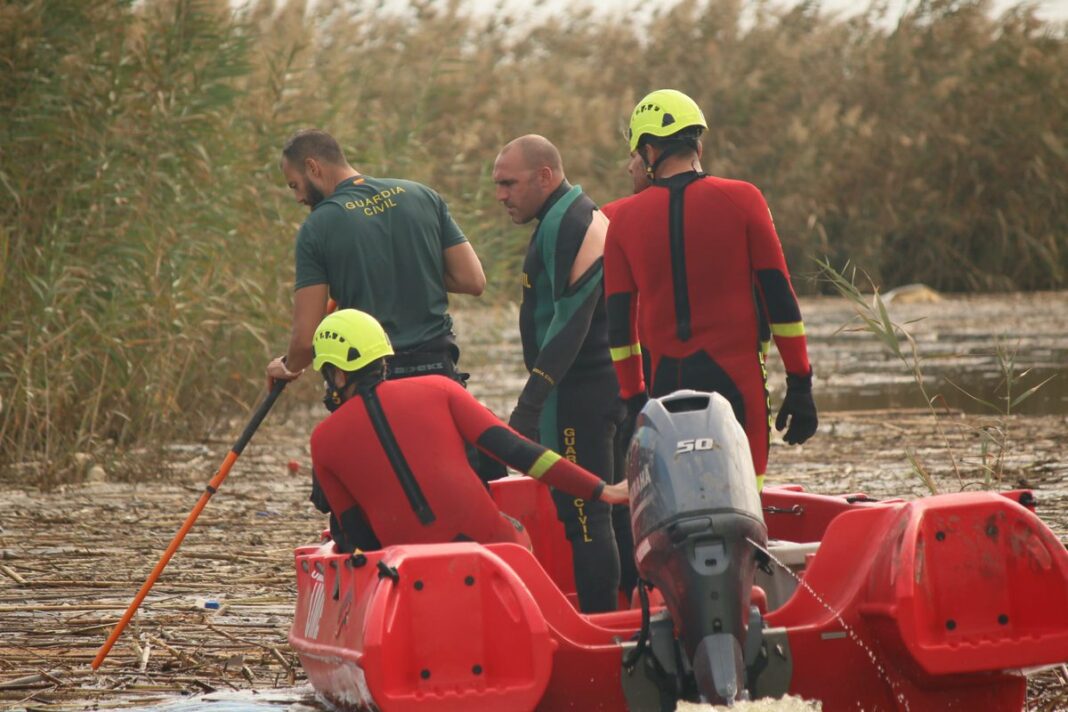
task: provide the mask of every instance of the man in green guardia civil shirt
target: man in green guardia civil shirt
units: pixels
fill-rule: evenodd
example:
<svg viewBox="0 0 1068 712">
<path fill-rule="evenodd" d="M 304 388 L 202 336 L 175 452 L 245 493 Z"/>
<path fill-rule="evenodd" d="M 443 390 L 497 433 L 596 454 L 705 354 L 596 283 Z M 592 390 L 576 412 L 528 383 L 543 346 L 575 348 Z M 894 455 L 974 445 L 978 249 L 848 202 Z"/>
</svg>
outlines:
<svg viewBox="0 0 1068 712">
<path fill-rule="evenodd" d="M 282 149 L 281 170 L 296 199 L 311 211 L 298 232 L 296 243 L 296 273 L 291 337 L 286 355 L 270 361 L 266 371 L 270 379 L 294 380 L 312 361 L 312 338 L 331 298 L 342 308 L 355 308 L 372 314 L 386 330 L 397 356 L 391 377 L 438 373 L 462 380 L 455 368 L 459 353 L 454 341 L 447 292 L 480 296 L 486 284 L 479 259 L 439 195 L 427 186 L 411 181 L 362 175 L 349 164 L 336 140 L 324 131 L 303 129 L 292 136 Z"/>
</svg>

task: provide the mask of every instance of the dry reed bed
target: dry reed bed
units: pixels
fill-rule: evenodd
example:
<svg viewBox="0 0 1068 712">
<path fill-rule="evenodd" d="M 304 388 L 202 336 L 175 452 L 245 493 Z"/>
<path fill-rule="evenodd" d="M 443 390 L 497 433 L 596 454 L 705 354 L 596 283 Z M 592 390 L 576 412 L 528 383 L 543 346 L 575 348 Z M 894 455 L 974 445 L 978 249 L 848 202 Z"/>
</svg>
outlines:
<svg viewBox="0 0 1068 712">
<path fill-rule="evenodd" d="M 0 706 L 30 707 L 143 705 L 180 695 L 234 689 L 289 687 L 304 676 L 285 641 L 295 594 L 291 570 L 293 545 L 313 541 L 325 522 L 306 502 L 307 477 L 290 473 L 284 463 L 292 457 L 304 461 L 304 433 L 283 437 L 276 431 L 260 433 L 260 445 L 252 444 L 208 507 L 97 674 L 90 671 L 90 661 L 195 502 L 211 473 L 204 456 L 169 463 L 164 477 L 139 484 L 103 482 L 64 487 L 50 494 L 9 491 L 0 507 L 0 628 L 6 632 L 0 645 Z M 205 609 L 203 599 L 218 602 L 219 609 Z M 219 443 L 220 460 L 227 447 Z"/>
<path fill-rule="evenodd" d="M 141 484 L 104 482 L 64 487 L 50 493 L 9 488 L 0 506 L 0 631 L 0 706 L 31 709 L 105 708 L 150 704 L 183 695 L 237 689 L 266 691 L 304 681 L 302 671 L 286 640 L 295 594 L 292 572 L 292 547 L 314 540 L 325 521 L 308 503 L 306 435 L 319 415 L 316 409 L 294 409 L 291 418 L 267 423 L 205 511 L 131 625 L 97 674 L 90 671 L 89 662 L 200 494 L 215 457 L 195 447 L 174 449 L 161 474 L 147 469 Z M 900 454 L 903 436 L 917 448 L 938 448 L 938 435 L 929 416 L 919 411 L 828 413 L 818 439 L 802 448 L 774 447 L 772 461 L 777 480 L 798 482 L 815 491 L 865 491 L 876 496 L 920 494 L 922 489 Z M 1014 456 L 1018 471 L 1037 492 L 1041 512 L 1062 539 L 1068 537 L 1068 463 L 1059 460 L 1065 416 L 1017 417 L 1012 425 L 1021 436 Z M 1031 687 L 1031 710 L 1063 709 L 1068 700 L 1059 672 L 1042 674 Z M 197 599 L 215 599 L 223 606 L 216 612 L 197 607 Z M 952 476 L 942 470 L 935 474 L 946 490 L 952 489 Z M 221 460 L 227 445 L 220 440 L 211 446 Z M 294 476 L 285 465 L 296 458 L 302 469 Z"/>
<path fill-rule="evenodd" d="M 413 0 L 392 13 L 375 3 L 231 2 L 224 0 L 61 0 L 4 4 L 0 18 L 0 275 L 0 469 L 31 458 L 50 462 L 42 486 L 78 480 L 73 455 L 195 436 L 216 423 L 217 413 L 254 398 L 262 363 L 285 341 L 292 272 L 292 238 L 303 213 L 288 194 L 277 168 L 279 146 L 293 128 L 319 125 L 337 134 L 357 168 L 373 175 L 397 175 L 427 182 L 441 192 L 487 265 L 492 293 L 512 296 L 526 232 L 514 228 L 494 201 L 489 169 L 502 142 L 525 132 L 543 133 L 560 145 L 570 177 L 601 203 L 627 193 L 626 148 L 618 130 L 638 98 L 665 81 L 694 95 L 709 116 L 703 164 L 710 172 L 754 182 L 766 193 L 795 274 L 808 270 L 810 256 L 853 261 L 887 287 L 919 280 L 945 290 L 1063 288 L 1068 270 L 1065 150 L 1068 143 L 1067 47 L 1065 25 L 1044 22 L 1025 8 L 991 19 L 980 0 L 923 2 L 894 23 L 883 2 L 850 19 L 822 16 L 818 2 L 778 11 L 773 4 L 718 0 L 679 3 L 639 23 L 626 13 L 552 15 L 532 5 L 525 25 L 505 11 L 472 17 L 472 4 Z M 819 287 L 798 279 L 797 287 L 810 293 Z"/>
</svg>

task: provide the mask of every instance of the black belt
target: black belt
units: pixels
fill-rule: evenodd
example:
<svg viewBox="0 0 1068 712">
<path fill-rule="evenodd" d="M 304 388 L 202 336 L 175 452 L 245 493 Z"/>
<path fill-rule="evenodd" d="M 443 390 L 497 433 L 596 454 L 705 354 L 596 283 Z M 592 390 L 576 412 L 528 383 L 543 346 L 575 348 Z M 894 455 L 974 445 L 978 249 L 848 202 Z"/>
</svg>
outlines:
<svg viewBox="0 0 1068 712">
<path fill-rule="evenodd" d="M 398 351 L 388 360 L 387 379 L 395 379 L 428 375 L 443 375 L 464 385 L 471 374 L 459 372 L 456 365 L 459 359 L 459 349 L 455 343 L 453 335 L 448 333 L 412 348 Z"/>
</svg>

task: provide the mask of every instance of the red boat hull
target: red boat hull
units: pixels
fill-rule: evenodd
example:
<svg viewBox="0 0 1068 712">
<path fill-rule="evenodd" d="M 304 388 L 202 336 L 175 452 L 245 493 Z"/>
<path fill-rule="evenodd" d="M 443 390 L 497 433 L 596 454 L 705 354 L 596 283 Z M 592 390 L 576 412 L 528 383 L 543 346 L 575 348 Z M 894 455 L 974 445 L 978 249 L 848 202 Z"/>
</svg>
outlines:
<svg viewBox="0 0 1068 712">
<path fill-rule="evenodd" d="M 1020 670 L 1068 660 L 1068 553 L 1046 526 L 1019 501 L 1030 493 L 944 495 L 910 502 L 872 503 L 862 496 L 824 497 L 793 488 L 768 488 L 762 496 L 770 538 L 822 543 L 802 576 L 806 586 L 766 616 L 767 642 L 778 673 L 758 678 L 757 694 L 781 695 L 785 692 L 822 701 L 824 710 L 868 710 L 1023 709 L 1025 682 Z M 376 710 L 628 710 L 621 680 L 621 657 L 642 624 L 638 608 L 588 616 L 574 609 L 570 554 L 546 488 L 526 478 L 494 483 L 494 494 L 503 509 L 524 522 L 533 535 L 534 554 L 516 545 L 445 544 L 389 547 L 357 557 L 334 553 L 331 542 L 296 550 L 298 604 L 290 638 L 315 689 L 342 707 Z"/>
</svg>

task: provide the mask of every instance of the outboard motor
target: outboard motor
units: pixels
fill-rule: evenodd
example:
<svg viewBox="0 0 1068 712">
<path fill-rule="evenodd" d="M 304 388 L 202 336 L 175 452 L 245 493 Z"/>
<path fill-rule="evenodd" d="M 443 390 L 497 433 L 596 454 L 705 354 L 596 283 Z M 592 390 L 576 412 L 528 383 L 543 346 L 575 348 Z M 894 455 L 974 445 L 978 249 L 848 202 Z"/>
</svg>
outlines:
<svg viewBox="0 0 1068 712">
<path fill-rule="evenodd" d="M 757 561 L 753 542 L 766 547 L 767 535 L 748 441 L 727 400 L 720 395 L 686 390 L 649 401 L 639 416 L 635 434 L 629 446 L 626 473 L 629 482 L 635 555 L 640 575 L 661 591 L 686 657 L 680 669 L 692 668 L 699 693 L 706 702 L 727 703 L 746 698 L 746 667 L 743 655 L 750 618 L 750 599 Z"/>
</svg>

